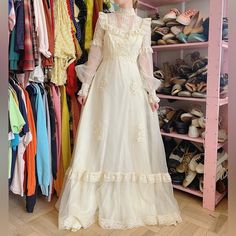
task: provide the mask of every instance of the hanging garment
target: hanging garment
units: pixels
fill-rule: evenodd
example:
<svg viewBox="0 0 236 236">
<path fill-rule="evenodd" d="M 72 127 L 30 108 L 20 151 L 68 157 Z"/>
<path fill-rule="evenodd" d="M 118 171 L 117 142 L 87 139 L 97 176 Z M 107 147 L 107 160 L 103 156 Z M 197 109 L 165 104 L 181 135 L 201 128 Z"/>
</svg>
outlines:
<svg viewBox="0 0 236 236">
<path fill-rule="evenodd" d="M 20 61 L 19 66 L 22 71 L 33 71 L 35 66 L 34 55 L 33 50 L 32 33 L 32 29 L 31 12 L 30 14 L 31 7 L 30 0 L 25 0 L 23 1 L 24 3 L 24 53 L 23 57 Z"/>
<path fill-rule="evenodd" d="M 51 137 L 51 149 L 52 163 L 51 161 L 53 179 L 55 180 L 57 176 L 57 153 L 56 130 L 56 120 L 54 108 L 53 101 L 52 92 L 50 86 L 47 84 L 45 84 L 45 88 L 47 91 L 49 111 L 50 119 Z"/>
<path fill-rule="evenodd" d="M 43 4 L 45 15 L 46 25 L 47 29 L 47 33 L 49 46 L 49 50 L 51 54 L 52 55 L 48 58 L 44 56 L 42 58 L 42 63 L 43 67 L 53 67 L 54 63 L 53 61 L 54 49 L 54 39 L 55 41 L 54 35 L 53 20 L 52 9 L 52 5 L 50 4 L 48 4 L 48 0 L 43 0 Z"/>
<path fill-rule="evenodd" d="M 55 28 L 55 34 L 54 63 L 54 67 L 52 71 L 52 77 L 51 82 L 52 82 L 57 85 L 64 85 L 67 77 L 66 74 L 67 67 L 75 60 L 75 49 L 71 32 L 71 23 L 69 13 L 68 15 L 67 5 L 66 1 L 62 0 L 56 0 L 54 3 Z"/>
<path fill-rule="evenodd" d="M 14 171 L 12 182 L 10 188 L 10 189 L 13 193 L 18 194 L 22 196 L 24 196 L 24 182 L 25 162 L 23 156 L 26 148 L 29 143 L 30 143 L 32 139 L 32 135 L 29 129 L 29 124 L 27 114 L 26 102 L 24 93 L 22 89 L 18 85 L 14 84 L 14 88 L 17 93 L 17 95 L 22 115 L 26 123 L 23 129 L 20 133 L 20 137 L 17 152 L 17 156 Z"/>
<path fill-rule="evenodd" d="M 61 147 L 62 141 L 62 134 L 61 136 L 62 128 L 62 121 L 61 116 L 62 118 L 61 107 L 61 100 L 59 88 L 52 84 L 51 83 L 51 88 L 53 100 L 53 104 L 55 113 L 56 127 L 56 132 L 57 158 L 57 177 L 55 181 L 54 182 L 54 186 L 58 196 L 59 196 L 63 182 L 63 180 L 64 172 L 62 168 L 63 167 L 61 159 L 62 153 Z"/>
<path fill-rule="evenodd" d="M 99 14 L 99 4 L 97 0 L 94 0 L 94 4 L 93 15 L 92 28 L 94 33 L 96 24 Z"/>
<path fill-rule="evenodd" d="M 103 0 L 97 0 L 99 8 L 99 11 L 102 12 L 103 10 Z"/>
<path fill-rule="evenodd" d="M 93 0 L 86 0 L 87 13 L 87 17 L 85 25 L 85 49 L 89 49 L 90 48 L 90 44 L 93 36 L 93 31 L 92 27 L 93 21 L 93 14 L 94 4 Z"/>
<path fill-rule="evenodd" d="M 30 196 L 34 194 L 36 185 L 36 171 L 35 167 L 36 147 L 37 149 L 36 142 L 37 144 L 36 135 L 36 130 L 35 125 L 32 108 L 31 105 L 29 95 L 26 90 L 23 90 L 24 92 L 26 102 L 27 114 L 28 121 L 29 127 L 30 133 L 31 131 L 32 138 L 31 142 L 27 145 L 24 155 L 25 165 L 25 192 L 27 196 Z"/>
<path fill-rule="evenodd" d="M 37 151 L 36 156 L 37 168 L 37 172 L 38 182 L 41 189 L 43 195 L 48 196 L 51 174 L 50 163 L 49 152 L 49 148 L 47 136 L 46 119 L 45 109 L 43 104 L 43 100 L 40 88 L 36 85 L 34 85 L 36 89 L 37 93 L 36 100 L 37 122 L 36 121 L 37 141 Z"/>
<path fill-rule="evenodd" d="M 24 125 L 25 125 L 25 121 L 21 113 L 17 104 L 16 103 L 10 90 L 8 90 L 8 103 L 9 117 L 9 121 L 11 129 L 11 133 L 12 132 L 14 136 L 12 140 L 17 137 L 22 130 Z M 15 148 L 14 148 L 12 153 L 12 146 L 10 142 L 9 164 L 8 166 L 9 170 L 9 178 L 12 179 L 13 177 L 15 166 L 15 161 L 13 157 L 14 154 L 14 157 L 17 150 L 16 147 L 18 146 L 18 142 Z M 10 183 L 11 185 L 11 180 Z"/>
<path fill-rule="evenodd" d="M 10 40 L 9 57 L 9 70 L 13 70 L 17 71 L 18 69 L 18 64 L 20 56 L 21 55 L 17 52 L 16 52 L 14 48 L 15 48 L 15 42 L 16 34 L 16 30 L 15 27 L 11 33 Z"/>
<path fill-rule="evenodd" d="M 65 172 L 68 168 L 71 160 L 71 151 L 70 136 L 69 117 L 69 112 L 67 102 L 66 91 L 65 86 L 61 86 L 60 88 L 61 98 L 61 104 L 62 112 L 61 110 L 62 118 L 62 133 L 61 133 L 63 138 L 62 145 L 62 156 L 63 168 Z"/>
<path fill-rule="evenodd" d="M 152 112 L 149 102 L 158 102 L 155 92 L 161 82 L 153 77 L 151 38 L 151 19 L 142 19 L 136 15 L 134 9 L 122 9 L 118 12 L 113 14 L 100 13 L 88 61 L 87 66 L 77 65 L 77 75 L 85 85 L 82 94 L 89 91 L 86 103 L 83 109 L 79 125 L 77 138 L 72 161 L 67 172 L 63 190 L 57 205 L 59 209 L 59 229 L 79 230 L 81 227 L 86 228 L 97 220 L 103 228 L 116 229 L 124 229 L 146 225 L 169 225 L 179 223 L 181 219 L 177 203 L 173 195 L 173 189 L 170 176 L 167 168 L 164 148 L 160 130 L 157 112 Z"/>
<path fill-rule="evenodd" d="M 15 46 L 15 50 L 16 52 L 20 52 L 24 50 L 25 32 L 25 26 L 24 9 L 24 1 L 20 0 L 16 0 L 15 2 L 16 20 L 16 26 L 15 24 L 16 31 Z"/>
</svg>

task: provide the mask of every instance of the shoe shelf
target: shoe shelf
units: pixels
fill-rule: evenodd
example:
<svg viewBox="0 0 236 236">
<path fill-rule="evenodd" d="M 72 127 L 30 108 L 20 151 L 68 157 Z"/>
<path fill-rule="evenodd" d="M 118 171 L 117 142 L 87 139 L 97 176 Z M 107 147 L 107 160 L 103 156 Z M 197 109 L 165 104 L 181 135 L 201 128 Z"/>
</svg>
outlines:
<svg viewBox="0 0 236 236">
<path fill-rule="evenodd" d="M 189 188 L 184 187 L 181 185 L 177 185 L 173 184 L 173 188 L 186 192 L 199 197 L 203 197 L 203 193 L 202 192 L 198 190 L 194 190 Z"/>
<path fill-rule="evenodd" d="M 172 137 L 175 138 L 185 140 L 191 141 L 199 143 L 204 143 L 204 139 L 200 137 L 198 138 L 192 138 L 190 137 L 186 134 L 179 134 L 175 132 L 167 133 L 161 130 L 161 134 L 164 136 Z"/>
<path fill-rule="evenodd" d="M 186 134 L 178 134 L 177 132 L 173 132 L 167 133 L 162 130 L 161 131 L 161 135 L 174 138 L 179 139 L 190 141 L 194 142 L 201 143 L 204 145 L 205 145 L 205 139 L 201 138 L 202 137 L 194 138 L 190 137 Z M 227 141 L 223 143 L 218 143 L 217 145 L 217 149 L 219 149 L 224 146 L 227 142 Z"/>
<path fill-rule="evenodd" d="M 195 190 L 178 185 L 173 185 L 174 188 L 194 195 L 202 198 L 202 202 L 203 208 L 214 211 L 216 206 L 227 193 L 218 193 L 216 190 L 216 176 L 217 154 L 217 149 L 227 145 L 227 141 L 224 143 L 217 143 L 218 135 L 218 130 L 220 107 L 228 104 L 228 97 L 222 99 L 218 96 L 222 63 L 223 62 L 227 63 L 227 58 L 223 59 L 222 55 L 225 56 L 223 51 L 228 50 L 228 42 L 222 40 L 222 27 L 225 4 L 227 0 L 204 0 L 209 2 L 209 9 L 204 9 L 204 13 L 208 11 L 208 16 L 210 16 L 209 35 L 209 40 L 206 42 L 180 44 L 164 45 L 153 45 L 152 47 L 154 52 L 154 62 L 157 62 L 156 57 L 159 54 L 155 52 L 164 52 L 179 51 L 182 58 L 184 54 L 183 50 L 195 50 L 206 49 L 208 60 L 208 69 L 207 92 L 206 98 L 182 97 L 168 95 L 158 94 L 159 98 L 164 99 L 169 99 L 190 102 L 202 103 L 205 102 L 206 106 L 206 131 L 205 138 L 192 138 L 187 135 L 188 134 L 182 135 L 175 132 L 166 133 L 161 130 L 162 135 L 184 140 L 187 140 L 203 144 L 205 152 L 204 173 L 204 186 L 203 193 Z M 192 1 L 195 9 L 197 5 L 201 11 L 204 7 L 199 1 L 195 0 L 188 1 L 182 0 L 139 0 L 139 6 L 143 9 L 150 11 L 150 14 L 153 10 L 157 11 L 159 7 L 166 5 L 171 5 L 179 3 L 184 3 L 180 5 L 182 9 L 191 8 Z M 161 59 L 166 60 L 164 53 Z M 184 2 L 188 2 L 187 6 Z"/>
<path fill-rule="evenodd" d="M 206 102 L 206 98 L 202 98 L 186 97 L 181 97 L 177 96 L 167 95 L 159 94 L 158 92 L 157 96 L 162 99 L 166 99 L 179 100 L 187 101 L 202 102 Z"/>
<path fill-rule="evenodd" d="M 187 2 L 191 0 L 140 0 L 139 2 L 139 6 L 141 6 L 142 8 L 142 6 L 150 8 L 150 9 L 157 8 L 164 5 L 176 4 L 184 2 Z"/>
<path fill-rule="evenodd" d="M 183 187 L 182 185 L 177 185 L 173 184 L 173 188 L 181 191 L 186 192 L 199 197 L 203 198 L 203 193 L 201 191 L 192 189 L 187 187 Z M 227 192 L 221 193 L 220 193 L 216 191 L 215 196 L 215 205 L 216 205 L 226 196 Z"/>
<path fill-rule="evenodd" d="M 206 98 L 202 98 L 186 97 L 182 97 L 169 95 L 159 94 L 158 92 L 157 96 L 162 99 L 180 100 L 185 101 L 201 102 L 206 102 Z M 228 103 L 228 97 L 224 98 L 220 98 L 219 101 L 219 106 L 227 105 Z"/>
<path fill-rule="evenodd" d="M 168 45 L 158 45 L 152 46 L 152 49 L 157 52 L 164 51 L 178 50 L 187 49 L 195 49 L 208 48 L 208 42 L 201 42 L 199 43 L 188 43 L 184 44 L 184 43 Z"/>
</svg>

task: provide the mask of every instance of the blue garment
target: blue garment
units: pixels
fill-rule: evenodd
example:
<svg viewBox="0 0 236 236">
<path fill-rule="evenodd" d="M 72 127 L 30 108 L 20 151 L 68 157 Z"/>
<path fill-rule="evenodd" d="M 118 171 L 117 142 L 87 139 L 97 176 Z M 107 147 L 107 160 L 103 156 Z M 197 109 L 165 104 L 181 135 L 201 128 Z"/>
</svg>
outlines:
<svg viewBox="0 0 236 236">
<path fill-rule="evenodd" d="M 12 1 L 10 0 L 8 0 L 8 14 L 9 16 L 12 6 Z"/>
<path fill-rule="evenodd" d="M 24 50 L 24 1 L 20 0 L 16 0 L 15 2 L 16 20 L 16 24 L 15 26 L 16 30 L 15 47 L 15 51 L 17 52 L 21 52 L 21 50 Z"/>
<path fill-rule="evenodd" d="M 11 146 L 14 151 L 15 151 L 17 147 L 19 144 L 20 139 L 18 138 L 20 137 L 19 134 L 15 134 L 14 132 L 14 139 L 11 140 Z"/>
<path fill-rule="evenodd" d="M 37 172 L 38 183 L 39 183 L 41 190 L 43 195 L 48 196 L 51 176 L 50 164 L 49 151 L 49 147 L 47 134 L 46 119 L 45 108 L 43 102 L 43 100 L 40 88 L 36 85 L 34 83 L 34 87 L 35 87 L 37 91 L 36 101 L 35 108 L 36 106 L 37 116 L 36 128 L 37 134 L 37 150 L 36 154 Z"/>
<path fill-rule="evenodd" d="M 72 16 L 73 23 L 76 29 L 76 36 L 78 40 L 79 43 L 81 40 L 81 33 L 80 22 L 78 22 L 75 20 L 74 11 L 74 0 L 70 0 L 70 4 L 71 8 Z"/>
</svg>

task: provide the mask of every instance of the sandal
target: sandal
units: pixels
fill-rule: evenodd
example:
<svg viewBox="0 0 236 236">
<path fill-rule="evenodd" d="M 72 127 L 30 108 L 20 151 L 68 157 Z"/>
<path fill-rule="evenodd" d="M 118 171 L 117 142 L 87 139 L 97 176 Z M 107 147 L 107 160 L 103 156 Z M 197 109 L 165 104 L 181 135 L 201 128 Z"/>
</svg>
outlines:
<svg viewBox="0 0 236 236">
<path fill-rule="evenodd" d="M 180 84 L 175 84 L 172 89 L 171 93 L 173 97 L 174 96 L 177 95 L 181 90 L 182 92 L 182 88 Z"/>
<path fill-rule="evenodd" d="M 188 91 L 182 91 L 178 93 L 178 96 L 181 97 L 191 97 L 191 93 Z"/>
<path fill-rule="evenodd" d="M 184 27 L 183 32 L 185 35 L 189 35 L 193 30 L 193 29 L 197 23 L 198 21 L 199 15 L 199 11 L 196 12 L 196 13 L 191 19 L 190 23 Z"/>
</svg>

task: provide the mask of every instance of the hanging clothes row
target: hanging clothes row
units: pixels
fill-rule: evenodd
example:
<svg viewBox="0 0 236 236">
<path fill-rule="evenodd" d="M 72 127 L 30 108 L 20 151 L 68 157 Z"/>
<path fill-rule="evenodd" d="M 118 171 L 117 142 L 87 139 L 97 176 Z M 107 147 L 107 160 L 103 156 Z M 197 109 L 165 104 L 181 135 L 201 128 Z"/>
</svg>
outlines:
<svg viewBox="0 0 236 236">
<path fill-rule="evenodd" d="M 45 84 L 30 83 L 25 89 L 17 83 L 14 79 L 10 78 L 9 83 L 9 174 L 9 182 L 10 190 L 14 193 L 22 196 L 26 195 L 27 211 L 32 212 L 36 199 L 37 193 L 40 192 L 50 200 L 55 186 L 55 188 L 58 195 L 61 189 L 65 171 L 68 167 L 71 159 L 70 124 L 69 120 L 70 118 L 69 109 L 67 103 L 65 86 L 58 87 L 50 83 Z"/>
<path fill-rule="evenodd" d="M 69 166 L 81 110 L 77 100 L 76 95 L 81 85 L 76 75 L 75 66 L 86 62 L 99 11 L 109 12 L 113 10 L 108 0 L 8 0 L 9 38 L 9 70 L 11 75 L 9 81 L 9 187 L 11 192 L 26 197 L 26 208 L 28 212 L 32 212 L 36 203 L 36 198 L 39 193 L 46 196 L 49 202 L 54 191 L 59 195 L 62 187 L 65 172 Z"/>
</svg>

